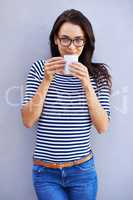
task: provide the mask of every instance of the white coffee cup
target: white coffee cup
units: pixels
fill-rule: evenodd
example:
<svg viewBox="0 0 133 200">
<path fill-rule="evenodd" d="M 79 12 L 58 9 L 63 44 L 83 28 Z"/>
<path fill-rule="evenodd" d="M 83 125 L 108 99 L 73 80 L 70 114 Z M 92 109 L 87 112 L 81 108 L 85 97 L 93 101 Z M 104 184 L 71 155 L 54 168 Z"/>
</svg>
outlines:
<svg viewBox="0 0 133 200">
<path fill-rule="evenodd" d="M 69 71 L 70 67 L 69 64 L 73 62 L 78 62 L 78 55 L 74 54 L 70 55 L 64 55 L 64 60 L 66 61 L 64 69 L 64 74 L 70 74 L 70 69 Z"/>
</svg>

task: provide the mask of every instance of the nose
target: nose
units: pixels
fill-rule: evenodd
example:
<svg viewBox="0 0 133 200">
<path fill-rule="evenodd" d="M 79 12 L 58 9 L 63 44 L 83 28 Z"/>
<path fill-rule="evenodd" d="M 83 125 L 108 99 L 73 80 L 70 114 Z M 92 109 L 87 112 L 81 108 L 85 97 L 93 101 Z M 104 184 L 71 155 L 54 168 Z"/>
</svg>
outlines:
<svg viewBox="0 0 133 200">
<path fill-rule="evenodd" d="M 75 47 L 72 41 L 69 47 L 71 49 L 75 49 Z"/>
</svg>

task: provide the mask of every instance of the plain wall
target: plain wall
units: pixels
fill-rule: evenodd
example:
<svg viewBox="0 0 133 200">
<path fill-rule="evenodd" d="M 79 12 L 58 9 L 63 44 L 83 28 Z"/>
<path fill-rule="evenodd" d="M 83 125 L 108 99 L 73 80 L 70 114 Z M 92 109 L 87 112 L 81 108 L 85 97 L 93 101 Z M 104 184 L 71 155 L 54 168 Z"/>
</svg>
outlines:
<svg viewBox="0 0 133 200">
<path fill-rule="evenodd" d="M 99 182 L 98 196 L 98 200 L 133 200 L 133 191 L 132 187 L 133 183 L 133 150 L 132 145 L 133 141 L 132 122 L 132 112 L 131 101 L 132 97 L 131 90 L 133 67 L 132 57 L 133 31 L 133 4 L 132 0 L 114 0 L 110 1 L 104 0 L 99 1 L 97 0 L 90 1 L 86 0 L 51 0 L 47 1 L 41 0 L 26 0 L 20 1 L 0 0 L 0 56 L 1 60 L 0 69 L 1 70 L 0 77 L 0 200 L 34 200 L 36 199 L 32 184 L 32 175 L 31 171 L 32 161 L 32 156 L 35 142 L 36 126 L 31 129 L 27 129 L 23 126 L 20 113 L 21 102 L 23 95 L 26 80 L 31 64 L 38 59 L 42 59 L 50 57 L 48 38 L 50 31 L 57 16 L 64 10 L 70 8 L 80 9 L 91 21 L 94 31 L 96 39 L 96 47 L 93 59 L 95 61 L 107 63 L 110 67 L 113 79 L 113 89 L 111 99 L 111 120 L 108 133 L 103 135 L 98 134 L 94 131 L 92 142 L 95 155 L 96 165 Z"/>
</svg>

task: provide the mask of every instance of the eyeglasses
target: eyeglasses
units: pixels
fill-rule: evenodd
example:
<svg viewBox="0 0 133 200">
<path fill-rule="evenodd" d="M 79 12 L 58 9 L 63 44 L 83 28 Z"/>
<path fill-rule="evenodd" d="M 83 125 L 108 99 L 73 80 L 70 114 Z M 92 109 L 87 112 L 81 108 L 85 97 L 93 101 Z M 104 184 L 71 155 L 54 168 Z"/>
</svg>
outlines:
<svg viewBox="0 0 133 200">
<path fill-rule="evenodd" d="M 64 47 L 68 47 L 72 44 L 70 43 L 73 43 L 75 47 L 80 47 L 84 46 L 85 42 L 85 39 L 83 38 L 79 38 L 71 39 L 68 37 L 58 37 L 59 41 L 60 39 L 60 44 Z"/>
</svg>

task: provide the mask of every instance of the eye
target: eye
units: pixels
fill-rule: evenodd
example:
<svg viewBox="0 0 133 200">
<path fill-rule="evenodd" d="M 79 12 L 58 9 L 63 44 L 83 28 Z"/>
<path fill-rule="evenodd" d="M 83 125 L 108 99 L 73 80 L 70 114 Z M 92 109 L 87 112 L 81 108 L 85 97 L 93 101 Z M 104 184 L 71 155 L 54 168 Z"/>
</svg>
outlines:
<svg viewBox="0 0 133 200">
<path fill-rule="evenodd" d="M 78 38 L 74 40 L 76 41 L 74 42 L 78 43 L 82 43 L 84 40 L 80 38 Z"/>
<path fill-rule="evenodd" d="M 60 38 L 63 43 L 67 43 L 71 41 L 70 40 L 69 38 Z"/>
</svg>

